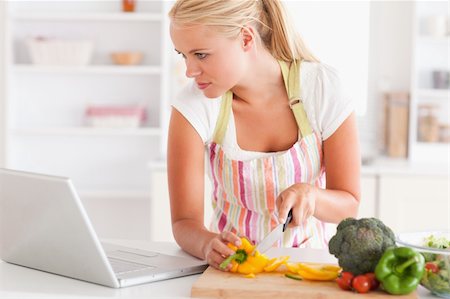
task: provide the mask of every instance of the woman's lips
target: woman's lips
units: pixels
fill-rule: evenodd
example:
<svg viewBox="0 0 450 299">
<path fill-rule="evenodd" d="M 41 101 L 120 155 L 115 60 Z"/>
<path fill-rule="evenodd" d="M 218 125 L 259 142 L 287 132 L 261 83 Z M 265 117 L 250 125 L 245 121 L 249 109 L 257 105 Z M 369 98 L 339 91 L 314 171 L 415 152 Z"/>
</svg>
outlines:
<svg viewBox="0 0 450 299">
<path fill-rule="evenodd" d="M 211 84 L 209 83 L 197 83 L 198 88 L 201 90 L 205 89 Z"/>
</svg>

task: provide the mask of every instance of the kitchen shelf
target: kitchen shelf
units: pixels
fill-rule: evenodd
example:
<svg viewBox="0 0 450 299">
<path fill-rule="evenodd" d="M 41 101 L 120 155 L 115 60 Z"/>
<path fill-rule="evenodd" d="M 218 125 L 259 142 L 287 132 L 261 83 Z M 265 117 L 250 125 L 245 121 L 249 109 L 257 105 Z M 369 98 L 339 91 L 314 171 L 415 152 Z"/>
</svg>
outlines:
<svg viewBox="0 0 450 299">
<path fill-rule="evenodd" d="M 432 140 L 436 139 L 447 140 L 446 132 L 441 130 L 441 126 L 449 125 L 450 89 L 434 89 L 433 71 L 450 71 L 448 57 L 450 42 L 450 36 L 437 36 L 446 29 L 429 26 L 428 19 L 437 16 L 449 18 L 447 3 L 438 1 L 430 3 L 417 1 L 413 3 L 412 18 L 412 44 L 411 67 L 411 91 L 409 119 L 408 157 L 410 162 L 417 163 L 441 163 L 447 168 L 450 164 L 449 158 L 450 148 L 449 143 L 441 142 L 422 142 L 418 135 L 428 136 Z M 436 109 L 425 110 L 422 104 L 428 104 Z"/>
<path fill-rule="evenodd" d="M 444 43 L 449 43 L 450 41 L 450 36 L 430 36 L 422 35 L 418 37 L 418 42 L 422 44 L 427 44 Z"/>
<path fill-rule="evenodd" d="M 20 128 L 12 129 L 12 132 L 16 135 L 52 135 L 75 136 L 159 136 L 162 134 L 162 130 L 159 128 L 146 127 L 138 128 L 102 128 L 80 127 L 42 127 L 40 128 Z"/>
<path fill-rule="evenodd" d="M 126 22 L 134 21 L 139 22 L 147 22 L 162 21 L 162 15 L 155 13 L 133 13 L 111 12 L 91 13 L 79 12 L 81 13 L 55 12 L 21 12 L 12 15 L 11 18 L 18 21 L 103 21 Z"/>
<path fill-rule="evenodd" d="M 121 1 L 58 1 L 34 0 L 30 1 L 5 1 L 6 15 L 0 21 L 5 24 L 2 34 L 5 38 L 5 51 L 3 55 L 6 70 L 5 125 L 0 127 L 5 138 L 4 143 L 0 142 L 0 163 L 9 168 L 70 177 L 92 216 L 92 222 L 100 228 L 100 236 L 112 236 L 116 238 L 127 238 L 148 239 L 150 227 L 147 223 L 153 185 L 151 181 L 152 170 L 147 166 L 150 161 L 164 159 L 171 97 L 170 79 L 171 64 L 170 55 L 173 51 L 170 41 L 168 11 L 171 4 L 166 1 L 140 1 L 136 12 L 126 13 L 121 11 Z M 93 42 L 90 64 L 83 66 L 43 65 L 32 64 L 27 40 L 34 37 L 45 37 L 64 40 L 88 40 Z M 132 128 L 108 128 L 90 127 L 82 121 L 88 105 L 109 106 L 133 106 L 137 104 L 144 106 L 149 117 L 142 127 Z M 119 51 L 140 51 L 145 55 L 140 65 L 125 66 L 113 64 L 110 54 Z M 107 219 L 116 212 L 125 223 L 140 223 L 137 229 L 117 231 Z"/>
<path fill-rule="evenodd" d="M 416 92 L 416 96 L 421 98 L 434 99 L 449 99 L 450 94 L 450 90 L 448 89 L 418 89 Z"/>
<path fill-rule="evenodd" d="M 115 75 L 113 74 L 122 75 L 126 74 L 133 75 L 156 75 L 161 74 L 161 67 L 157 66 L 127 66 L 105 65 L 76 66 L 45 66 L 26 64 L 17 64 L 12 66 L 12 70 L 17 73 L 47 73 L 70 74 L 108 74 Z"/>
</svg>

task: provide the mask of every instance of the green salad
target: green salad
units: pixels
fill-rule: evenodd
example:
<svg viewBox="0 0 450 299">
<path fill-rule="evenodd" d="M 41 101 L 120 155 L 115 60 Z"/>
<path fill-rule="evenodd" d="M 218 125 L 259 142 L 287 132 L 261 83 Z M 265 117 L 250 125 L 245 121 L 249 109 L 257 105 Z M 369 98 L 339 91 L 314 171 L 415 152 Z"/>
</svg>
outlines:
<svg viewBox="0 0 450 299">
<path fill-rule="evenodd" d="M 425 272 L 421 281 L 422 285 L 433 292 L 438 293 L 450 294 L 450 275 L 449 271 L 450 267 L 450 255 L 439 254 L 431 253 L 422 253 L 425 258 L 426 263 L 425 268 Z M 424 241 L 424 246 L 432 248 L 442 249 L 446 250 L 450 250 L 450 240 L 444 237 L 437 237 L 433 235 L 428 236 Z"/>
</svg>

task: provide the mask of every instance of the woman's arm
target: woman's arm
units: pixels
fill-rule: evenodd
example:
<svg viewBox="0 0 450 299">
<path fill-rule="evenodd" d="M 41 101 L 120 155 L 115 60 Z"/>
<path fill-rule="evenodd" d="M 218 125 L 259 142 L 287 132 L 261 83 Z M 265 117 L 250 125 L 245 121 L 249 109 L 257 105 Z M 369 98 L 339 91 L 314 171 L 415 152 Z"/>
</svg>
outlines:
<svg viewBox="0 0 450 299">
<path fill-rule="evenodd" d="M 204 145 L 199 135 L 182 114 L 173 108 L 169 126 L 168 147 L 168 173 L 169 191 L 171 210 L 172 230 L 176 241 L 182 249 L 191 254 L 202 259 L 206 259 L 211 265 L 216 266 L 223 260 L 223 256 L 228 256 L 234 252 L 226 246 L 227 241 L 236 242 L 238 238 L 236 236 L 225 233 L 218 235 L 207 230 L 204 225 Z"/>
<path fill-rule="evenodd" d="M 360 198 L 360 154 L 355 114 L 353 112 L 330 137 L 323 142 L 324 163 L 326 170 L 326 189 L 322 189 L 308 184 L 296 184 L 283 191 L 276 202 L 279 209 L 280 222 L 286 219 L 289 210 L 293 207 L 293 218 L 292 225 L 300 225 L 313 215 L 317 218 L 326 222 L 337 223 L 348 217 L 356 217 L 358 210 Z"/>
</svg>

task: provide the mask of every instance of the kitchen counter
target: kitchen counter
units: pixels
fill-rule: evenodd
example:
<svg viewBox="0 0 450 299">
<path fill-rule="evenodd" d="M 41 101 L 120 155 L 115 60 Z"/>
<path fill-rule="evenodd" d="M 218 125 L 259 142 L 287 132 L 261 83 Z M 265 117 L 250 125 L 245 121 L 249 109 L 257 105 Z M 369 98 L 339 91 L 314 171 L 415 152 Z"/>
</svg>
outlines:
<svg viewBox="0 0 450 299">
<path fill-rule="evenodd" d="M 190 291 L 193 283 L 198 279 L 199 275 L 195 275 L 125 288 L 119 289 L 114 289 L 77 280 L 63 277 L 10 264 L 0 261 L 0 298 L 4 299 L 17 298 L 25 299 L 32 298 L 71 298 L 69 299 L 80 298 L 87 299 L 96 298 L 190 298 Z M 278 248 L 273 248 L 267 253 L 269 256 L 290 255 L 292 260 L 315 262 L 336 262 L 333 256 L 329 255 L 327 251 L 323 250 Z M 116 240 L 104 240 L 116 244 L 145 249 L 163 252 L 169 254 L 182 256 L 187 254 L 180 249 L 175 243 L 161 242 L 132 241 Z M 424 299 L 439 298 L 430 294 L 426 289 L 419 287 L 419 298 Z"/>
</svg>

